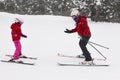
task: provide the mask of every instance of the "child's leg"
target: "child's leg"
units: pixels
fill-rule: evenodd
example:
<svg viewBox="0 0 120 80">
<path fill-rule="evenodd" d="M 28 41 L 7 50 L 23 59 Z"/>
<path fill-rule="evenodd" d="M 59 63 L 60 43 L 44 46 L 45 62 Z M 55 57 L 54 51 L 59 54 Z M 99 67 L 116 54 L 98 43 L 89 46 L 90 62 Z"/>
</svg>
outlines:
<svg viewBox="0 0 120 80">
<path fill-rule="evenodd" d="M 21 51 L 21 44 L 19 40 L 16 41 L 14 41 L 14 44 L 16 49 L 14 53 L 14 57 L 13 55 L 14 59 L 15 60 L 19 59 L 19 58 Z"/>
</svg>

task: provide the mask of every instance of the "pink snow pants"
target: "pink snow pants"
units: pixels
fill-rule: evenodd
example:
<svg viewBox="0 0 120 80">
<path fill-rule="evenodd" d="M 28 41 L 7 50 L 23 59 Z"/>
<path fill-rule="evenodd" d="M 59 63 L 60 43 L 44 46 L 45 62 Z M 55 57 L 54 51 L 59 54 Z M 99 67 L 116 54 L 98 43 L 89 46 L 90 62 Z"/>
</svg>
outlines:
<svg viewBox="0 0 120 80">
<path fill-rule="evenodd" d="M 19 59 L 20 53 L 21 55 L 21 50 L 22 46 L 21 45 L 20 40 L 15 40 L 17 41 L 13 41 L 16 49 L 15 48 L 14 57 L 13 55 L 14 60 L 15 60 Z"/>
</svg>

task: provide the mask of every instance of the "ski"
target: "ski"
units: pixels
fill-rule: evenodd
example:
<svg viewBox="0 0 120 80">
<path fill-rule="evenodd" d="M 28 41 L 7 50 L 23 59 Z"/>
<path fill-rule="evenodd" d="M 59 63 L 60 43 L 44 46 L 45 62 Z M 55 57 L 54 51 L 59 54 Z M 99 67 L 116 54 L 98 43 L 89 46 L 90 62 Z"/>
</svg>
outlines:
<svg viewBox="0 0 120 80">
<path fill-rule="evenodd" d="M 30 63 L 22 62 L 17 62 L 13 61 L 1 60 L 1 62 L 12 63 L 20 64 L 29 65 L 36 65 L 34 63 Z"/>
<path fill-rule="evenodd" d="M 96 64 L 90 65 L 82 64 L 78 64 L 66 63 L 58 63 L 59 66 L 107 66 L 105 67 L 109 66 L 111 65 L 105 64 Z"/>
<path fill-rule="evenodd" d="M 85 59 L 82 57 L 74 56 L 63 54 L 58 53 L 57 55 L 60 57 L 63 57 L 74 58 Z M 93 60 L 96 60 L 105 61 L 105 59 L 101 59 L 93 58 Z"/>
<path fill-rule="evenodd" d="M 20 56 L 20 58 L 29 59 L 37 60 L 37 58 L 24 56 Z M 13 55 L 6 54 L 6 56 L 11 57 L 13 57 Z"/>
</svg>

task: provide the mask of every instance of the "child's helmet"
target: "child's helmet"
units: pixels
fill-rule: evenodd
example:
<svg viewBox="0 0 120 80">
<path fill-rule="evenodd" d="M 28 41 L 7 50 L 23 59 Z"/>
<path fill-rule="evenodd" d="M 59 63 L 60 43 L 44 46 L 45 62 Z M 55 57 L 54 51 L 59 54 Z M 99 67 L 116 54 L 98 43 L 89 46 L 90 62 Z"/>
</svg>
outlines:
<svg viewBox="0 0 120 80">
<path fill-rule="evenodd" d="M 15 22 L 18 23 L 19 21 L 22 25 L 24 22 L 21 18 L 15 18 Z"/>
</svg>

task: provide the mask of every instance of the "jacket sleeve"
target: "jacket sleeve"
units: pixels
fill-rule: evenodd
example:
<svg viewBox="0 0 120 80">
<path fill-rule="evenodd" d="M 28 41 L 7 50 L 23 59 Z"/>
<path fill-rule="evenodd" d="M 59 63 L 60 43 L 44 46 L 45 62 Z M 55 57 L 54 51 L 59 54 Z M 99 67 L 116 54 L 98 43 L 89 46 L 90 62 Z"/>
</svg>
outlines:
<svg viewBox="0 0 120 80">
<path fill-rule="evenodd" d="M 77 32 L 77 25 L 75 28 L 71 30 L 71 33 Z"/>
<path fill-rule="evenodd" d="M 19 28 L 16 30 L 16 34 L 20 37 L 22 33 L 21 30 L 21 28 Z"/>
</svg>

